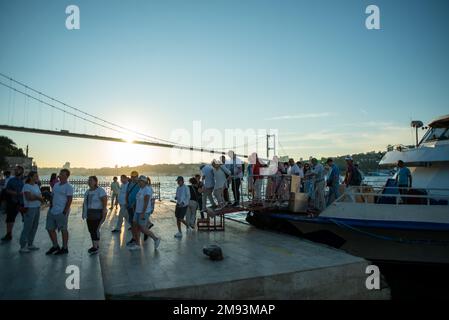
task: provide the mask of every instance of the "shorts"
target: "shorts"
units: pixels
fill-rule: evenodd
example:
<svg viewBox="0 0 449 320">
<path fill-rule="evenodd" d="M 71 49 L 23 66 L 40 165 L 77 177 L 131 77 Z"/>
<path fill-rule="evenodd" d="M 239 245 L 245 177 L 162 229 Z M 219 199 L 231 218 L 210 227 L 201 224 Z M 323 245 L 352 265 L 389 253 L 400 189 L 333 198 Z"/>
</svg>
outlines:
<svg viewBox="0 0 449 320">
<path fill-rule="evenodd" d="M 135 212 L 133 218 L 133 222 L 137 223 L 141 226 L 145 226 L 144 227 L 148 224 L 149 218 L 151 214 L 152 213 L 146 213 L 145 212 L 143 220 L 140 216 L 141 216 L 141 213 L 139 213 Z"/>
<path fill-rule="evenodd" d="M 176 218 L 180 220 L 184 219 L 185 216 L 187 212 L 188 206 L 182 207 L 176 206 L 175 213 Z"/>
<path fill-rule="evenodd" d="M 13 203 L 7 203 L 6 210 L 6 223 L 14 223 L 19 211 L 18 210 L 17 204 Z"/>
<path fill-rule="evenodd" d="M 55 230 L 63 231 L 67 231 L 68 221 L 68 215 L 63 214 L 63 213 L 55 215 L 50 213 L 47 213 L 46 225 L 46 229 L 50 231 Z"/>
</svg>

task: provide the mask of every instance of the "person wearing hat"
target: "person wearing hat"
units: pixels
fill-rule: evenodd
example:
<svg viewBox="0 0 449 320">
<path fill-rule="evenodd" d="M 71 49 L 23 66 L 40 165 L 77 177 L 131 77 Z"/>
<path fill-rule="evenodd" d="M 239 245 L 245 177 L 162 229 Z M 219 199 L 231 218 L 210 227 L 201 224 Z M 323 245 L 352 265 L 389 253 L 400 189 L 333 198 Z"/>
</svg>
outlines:
<svg viewBox="0 0 449 320">
<path fill-rule="evenodd" d="M 218 160 L 214 159 L 212 162 L 212 166 L 214 170 L 214 195 L 216 198 L 218 203 L 218 207 L 222 209 L 225 205 L 224 194 L 224 189 L 227 184 L 227 178 L 231 175 L 231 171 L 224 165 Z"/>
<path fill-rule="evenodd" d="M 176 202 L 175 214 L 177 221 L 177 225 L 178 231 L 175 235 L 176 238 L 182 238 L 181 223 L 185 225 L 188 232 L 191 228 L 185 220 L 185 218 L 190 200 L 190 192 L 188 187 L 184 183 L 184 179 L 182 176 L 178 176 L 176 180 L 178 185 L 175 198 Z"/>
<path fill-rule="evenodd" d="M 127 187 L 126 199 L 126 203 L 128 214 L 128 222 L 132 227 L 133 223 L 136 201 L 136 197 L 139 190 L 138 179 L 139 175 L 137 171 L 132 171 L 131 173 L 131 177 Z M 133 238 L 126 244 L 129 246 L 133 245 L 136 241 L 137 240 Z"/>
<path fill-rule="evenodd" d="M 150 184 L 150 180 L 145 176 L 141 175 L 138 179 L 139 190 L 136 195 L 136 201 L 135 210 L 133 218 L 133 224 L 132 228 L 133 238 L 135 242 L 129 246 L 129 250 L 140 250 L 140 234 L 142 233 L 147 236 L 145 240 L 149 237 L 153 238 L 155 251 L 157 249 L 160 243 L 160 239 L 151 232 L 147 227 L 148 222 L 151 214 L 154 210 L 153 195 L 153 190 Z"/>
</svg>

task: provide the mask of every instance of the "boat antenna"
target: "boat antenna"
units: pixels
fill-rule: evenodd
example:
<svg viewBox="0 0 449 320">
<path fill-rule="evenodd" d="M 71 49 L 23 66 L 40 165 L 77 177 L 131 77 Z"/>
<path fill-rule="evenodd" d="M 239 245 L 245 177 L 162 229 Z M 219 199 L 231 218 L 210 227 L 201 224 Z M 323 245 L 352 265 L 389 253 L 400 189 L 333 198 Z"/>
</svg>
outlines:
<svg viewBox="0 0 449 320">
<path fill-rule="evenodd" d="M 423 122 L 418 120 L 414 120 L 416 121 L 411 121 L 411 127 L 415 128 L 415 135 L 416 143 L 416 147 L 418 147 L 418 129 L 422 127 L 423 127 Z"/>
</svg>

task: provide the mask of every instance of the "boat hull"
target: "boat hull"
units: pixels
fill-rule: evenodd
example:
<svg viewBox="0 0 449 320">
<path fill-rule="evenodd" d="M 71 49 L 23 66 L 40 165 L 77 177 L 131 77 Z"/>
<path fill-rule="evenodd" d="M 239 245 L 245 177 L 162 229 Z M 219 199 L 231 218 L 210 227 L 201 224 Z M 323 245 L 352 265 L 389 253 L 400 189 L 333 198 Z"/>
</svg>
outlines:
<svg viewBox="0 0 449 320">
<path fill-rule="evenodd" d="M 259 215 L 255 212 L 248 222 L 261 227 L 277 226 L 278 231 L 288 230 L 292 234 L 291 227 L 297 230 L 297 235 L 313 241 L 323 243 L 345 251 L 351 254 L 375 261 L 418 263 L 449 264 L 449 231 L 444 229 L 424 230 L 415 227 L 408 229 L 403 227 L 397 228 L 392 224 L 384 226 L 380 223 L 368 227 L 366 222 L 348 219 L 322 218 L 323 217 L 309 218 L 303 215 L 274 213 L 268 216 L 264 213 Z"/>
</svg>

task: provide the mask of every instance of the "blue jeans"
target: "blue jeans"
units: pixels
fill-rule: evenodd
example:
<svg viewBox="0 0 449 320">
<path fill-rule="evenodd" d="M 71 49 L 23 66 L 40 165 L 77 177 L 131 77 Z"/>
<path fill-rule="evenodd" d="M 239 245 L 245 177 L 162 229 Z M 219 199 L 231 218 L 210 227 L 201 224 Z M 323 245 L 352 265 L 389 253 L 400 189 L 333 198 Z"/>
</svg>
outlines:
<svg viewBox="0 0 449 320">
<path fill-rule="evenodd" d="M 339 184 L 337 183 L 338 184 L 334 184 L 329 187 L 329 192 L 327 202 L 327 206 L 328 206 L 333 202 L 340 196 L 339 193 Z"/>
<path fill-rule="evenodd" d="M 28 208 L 27 212 L 23 214 L 23 229 L 20 238 L 20 246 L 23 248 L 27 246 L 32 246 L 34 241 L 34 240 L 38 227 L 40 215 L 40 207 L 35 208 Z"/>
</svg>

